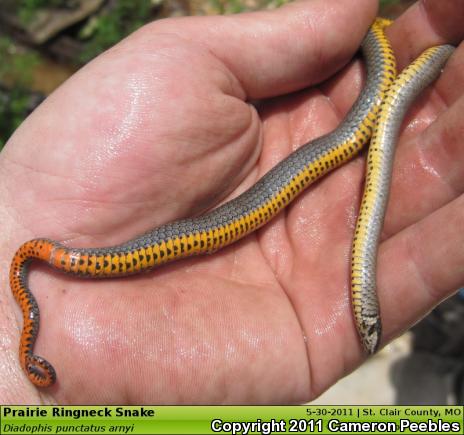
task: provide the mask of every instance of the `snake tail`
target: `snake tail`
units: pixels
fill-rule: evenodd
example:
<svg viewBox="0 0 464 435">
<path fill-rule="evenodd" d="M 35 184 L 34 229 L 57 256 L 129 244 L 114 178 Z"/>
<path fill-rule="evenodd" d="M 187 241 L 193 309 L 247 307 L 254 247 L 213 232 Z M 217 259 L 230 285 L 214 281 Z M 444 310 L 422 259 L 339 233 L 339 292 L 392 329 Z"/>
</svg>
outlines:
<svg viewBox="0 0 464 435">
<path fill-rule="evenodd" d="M 27 275 L 29 263 L 34 259 L 49 262 L 52 249 L 52 245 L 49 240 L 37 239 L 25 243 L 18 250 L 14 256 L 10 270 L 10 284 L 13 294 L 23 313 L 23 327 L 20 342 L 19 355 L 20 363 L 27 376 L 36 386 L 43 387 L 47 387 L 53 384 L 56 379 L 56 374 L 54 368 L 48 361 L 41 357 L 34 354 L 33 349 L 39 330 L 40 314 L 38 305 L 34 296 L 27 285 Z"/>
</svg>

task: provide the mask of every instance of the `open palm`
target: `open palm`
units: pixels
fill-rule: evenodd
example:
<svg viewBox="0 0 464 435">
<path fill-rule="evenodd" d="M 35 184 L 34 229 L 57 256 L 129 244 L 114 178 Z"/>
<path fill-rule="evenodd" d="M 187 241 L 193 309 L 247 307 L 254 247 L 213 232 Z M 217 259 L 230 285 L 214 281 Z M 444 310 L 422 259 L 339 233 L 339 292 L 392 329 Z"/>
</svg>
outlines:
<svg viewBox="0 0 464 435">
<path fill-rule="evenodd" d="M 86 66 L 50 97 L 16 132 L 0 157 L 0 214 L 4 227 L 1 255 L 2 265 L 1 320 L 8 352 L 1 352 L 13 374 L 0 389 L 0 395 L 13 403 L 50 400 L 66 403 L 283 403 L 310 400 L 361 363 L 364 358 L 352 319 L 348 288 L 350 247 L 363 179 L 363 158 L 356 159 L 314 185 L 262 230 L 211 256 L 180 261 L 141 276 L 99 281 L 68 277 L 40 264 L 31 271 L 30 284 L 41 308 L 42 320 L 36 353 L 47 358 L 57 369 L 57 385 L 39 393 L 20 371 L 16 353 L 21 317 L 7 286 L 8 263 L 19 244 L 33 237 L 49 237 L 77 247 L 105 246 L 123 242 L 158 225 L 181 217 L 197 215 L 244 190 L 296 147 L 336 127 L 362 88 L 362 62 L 356 61 L 321 86 L 353 56 L 376 12 L 375 0 L 319 1 L 294 3 L 277 11 L 229 17 L 192 18 L 161 21 L 143 28 Z M 400 140 L 379 265 L 379 289 L 384 327 L 383 344 L 403 331 L 464 282 L 463 223 L 464 155 L 459 143 L 463 128 L 464 53 L 461 47 L 450 61 L 439 81 L 416 103 Z M 437 0 L 415 5 L 388 30 L 401 68 L 428 46 L 448 42 L 458 44 L 464 35 L 462 2 Z"/>
</svg>

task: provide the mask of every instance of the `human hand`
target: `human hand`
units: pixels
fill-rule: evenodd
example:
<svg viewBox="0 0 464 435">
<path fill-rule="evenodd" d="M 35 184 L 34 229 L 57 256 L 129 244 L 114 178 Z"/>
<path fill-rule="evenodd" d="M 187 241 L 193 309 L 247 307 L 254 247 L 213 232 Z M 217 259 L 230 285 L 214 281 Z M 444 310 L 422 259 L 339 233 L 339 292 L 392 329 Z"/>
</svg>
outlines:
<svg viewBox="0 0 464 435">
<path fill-rule="evenodd" d="M 180 261 L 141 276 L 109 280 L 82 280 L 57 273 L 47 266 L 37 265 L 30 275 L 30 286 L 41 308 L 41 331 L 34 351 L 54 364 L 59 379 L 54 387 L 39 392 L 21 372 L 16 355 L 22 318 L 8 287 L 8 269 L 13 253 L 22 242 L 35 237 L 49 237 L 77 247 L 105 246 L 123 242 L 151 228 L 177 218 L 198 214 L 246 189 L 296 147 L 335 128 L 362 88 L 362 62 L 356 61 L 321 85 L 353 56 L 375 14 L 377 2 L 369 0 L 295 2 L 276 11 L 225 17 L 203 17 L 158 21 L 141 29 L 75 74 L 23 123 L 0 156 L 0 216 L 3 226 L 1 300 L 5 352 L 0 353 L 10 374 L 0 386 L 0 396 L 9 402 L 110 403 L 288 403 L 311 400 L 365 359 L 353 322 L 349 297 L 349 254 L 364 172 L 363 157 L 355 159 L 313 186 L 263 229 L 211 256 Z M 461 46 L 435 85 L 420 98 L 410 114 L 397 151 L 392 189 L 379 258 L 379 291 L 384 329 L 383 344 L 402 332 L 464 282 L 462 239 L 464 164 L 460 147 L 464 82 Z M 462 1 L 434 0 L 418 3 L 387 30 L 401 69 L 428 46 L 449 42 L 456 44 L 464 37 Z M 258 110 L 246 101 L 259 100 Z"/>
</svg>

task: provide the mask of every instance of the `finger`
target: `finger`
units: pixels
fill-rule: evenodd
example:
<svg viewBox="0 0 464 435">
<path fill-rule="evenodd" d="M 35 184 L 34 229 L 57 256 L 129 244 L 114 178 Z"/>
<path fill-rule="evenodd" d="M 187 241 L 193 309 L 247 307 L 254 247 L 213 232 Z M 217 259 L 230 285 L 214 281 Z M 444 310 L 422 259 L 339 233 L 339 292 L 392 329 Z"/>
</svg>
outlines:
<svg viewBox="0 0 464 435">
<path fill-rule="evenodd" d="M 399 70 L 401 70 L 427 48 L 436 45 L 447 43 L 456 45 L 460 43 L 464 37 L 464 28 L 462 24 L 464 17 L 464 3 L 460 0 L 424 0 L 416 2 L 413 6 L 397 19 L 391 27 L 387 29 L 386 33 L 392 44 L 397 61 Z"/>
<path fill-rule="evenodd" d="M 464 234 L 464 196 L 460 197 L 416 224 L 409 227 L 381 245 L 379 260 L 378 287 L 384 325 L 384 339 L 388 341 L 399 334 L 423 316 L 442 300 L 449 296 L 464 284 L 464 252 L 461 235 Z"/>
<path fill-rule="evenodd" d="M 443 73 L 434 84 L 419 97 L 407 114 L 395 159 L 391 192 L 384 230 L 385 234 L 393 234 L 416 222 L 455 198 L 461 193 L 464 182 L 462 170 L 463 152 L 459 145 L 459 135 L 463 127 L 462 121 L 457 112 L 462 111 L 462 103 L 458 103 L 464 94 L 464 75 L 462 67 L 464 60 L 464 47 L 462 43 L 448 62 Z M 439 1 L 432 0 L 427 2 L 418 2 L 396 21 L 388 32 L 394 46 L 400 69 L 428 46 L 446 43 L 456 43 L 464 38 L 464 29 L 461 24 L 464 14 L 463 3 L 452 0 Z"/>
<path fill-rule="evenodd" d="M 329 3 L 325 0 L 294 2 L 276 10 L 222 17 L 199 17 L 193 19 L 159 21 L 144 29 L 137 37 L 144 38 L 148 37 L 155 42 L 157 34 L 169 32 L 199 43 L 221 60 L 233 73 L 240 83 L 248 98 L 265 98 L 294 91 L 325 79 L 349 61 L 358 48 L 376 13 L 377 2 L 373 0 L 333 0 Z"/>
<path fill-rule="evenodd" d="M 436 83 L 435 87 L 441 98 L 446 105 L 450 106 L 460 98 L 464 93 L 464 44 L 462 43 L 457 46 L 455 54 L 450 58 L 446 65 L 444 70 Z"/>
<path fill-rule="evenodd" d="M 456 198 L 464 192 L 464 150 L 462 146 L 462 138 L 464 126 L 462 115 L 464 108 L 464 95 L 447 110 L 432 124 L 423 133 L 418 135 L 402 144 L 395 157 L 395 166 L 385 228 L 386 234 L 394 234 L 400 230 L 420 220 Z"/>
</svg>

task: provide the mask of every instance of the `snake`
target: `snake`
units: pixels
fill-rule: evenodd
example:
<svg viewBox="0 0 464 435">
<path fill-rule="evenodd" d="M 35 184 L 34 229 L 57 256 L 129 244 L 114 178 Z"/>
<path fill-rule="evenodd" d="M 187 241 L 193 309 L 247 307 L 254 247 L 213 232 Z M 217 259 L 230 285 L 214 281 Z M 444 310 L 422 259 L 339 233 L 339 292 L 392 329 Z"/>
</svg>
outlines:
<svg viewBox="0 0 464 435">
<path fill-rule="evenodd" d="M 22 311 L 23 323 L 19 347 L 19 363 L 30 381 L 37 387 L 48 387 L 56 383 L 56 370 L 47 360 L 33 352 L 39 329 L 40 313 L 38 304 L 28 285 L 28 269 L 31 262 L 38 259 L 57 270 L 79 277 L 102 278 L 121 277 L 139 273 L 182 258 L 214 252 L 244 237 L 270 221 L 315 181 L 353 158 L 373 139 L 367 159 L 366 189 L 362 202 L 353 244 L 352 265 L 352 295 L 353 317 L 363 346 L 369 354 L 377 351 L 381 336 L 380 312 L 376 290 L 375 266 L 379 234 L 383 221 L 391 175 L 394 145 L 408 102 L 438 74 L 451 50 L 450 46 L 433 47 L 409 66 L 397 79 L 395 56 L 384 31 L 391 21 L 378 18 L 370 26 L 360 46 L 366 67 L 365 85 L 343 121 L 331 132 L 304 144 L 267 172 L 250 188 L 235 198 L 200 216 L 177 220 L 157 227 L 124 243 L 113 246 L 93 248 L 73 248 L 48 238 L 37 238 L 23 243 L 13 256 L 9 277 L 11 290 Z"/>
</svg>

